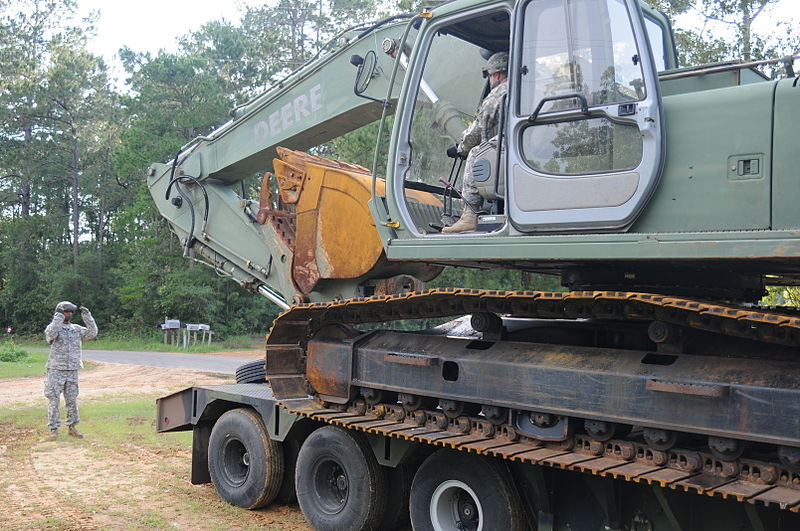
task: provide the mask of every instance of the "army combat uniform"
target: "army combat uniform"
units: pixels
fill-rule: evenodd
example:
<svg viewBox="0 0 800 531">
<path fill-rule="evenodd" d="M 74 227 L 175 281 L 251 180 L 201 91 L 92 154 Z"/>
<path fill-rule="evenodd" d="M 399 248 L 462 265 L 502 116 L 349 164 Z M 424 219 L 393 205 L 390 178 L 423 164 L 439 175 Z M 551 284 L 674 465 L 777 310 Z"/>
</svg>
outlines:
<svg viewBox="0 0 800 531">
<path fill-rule="evenodd" d="M 95 322 L 89 310 L 82 310 L 82 316 L 87 327 L 71 323 L 64 324 L 65 316 L 59 310 L 59 305 L 51 323 L 45 328 L 45 338 L 52 348 L 46 366 L 46 374 L 44 384 L 44 394 L 49 399 L 48 412 L 48 427 L 51 431 L 59 428 L 61 424 L 59 410 L 60 394 L 64 395 L 67 413 L 66 425 L 71 427 L 79 423 L 79 417 L 77 404 L 77 397 L 79 393 L 78 376 L 78 369 L 82 367 L 82 340 L 96 337 L 98 330 Z"/>
<path fill-rule="evenodd" d="M 474 120 L 463 133 L 458 144 L 448 149 L 447 155 L 454 158 L 459 157 L 466 158 L 461 194 L 464 204 L 464 208 L 460 218 L 453 224 L 442 229 L 442 233 L 456 233 L 471 232 L 476 230 L 478 211 L 481 207 L 483 200 L 475 184 L 473 166 L 480 150 L 475 148 L 488 143 L 496 137 L 504 99 L 508 91 L 508 87 L 505 76 L 508 65 L 508 52 L 499 52 L 492 55 L 483 68 L 484 77 L 488 77 L 492 89 L 479 105 Z M 503 78 L 492 77 L 498 73 L 503 73 Z"/>
<path fill-rule="evenodd" d="M 482 199 L 475 186 L 472 171 L 475 154 L 478 150 L 472 149 L 496 137 L 502 102 L 508 91 L 508 83 L 501 83 L 490 91 L 481 103 L 477 111 L 475 119 L 463 133 L 458 146 L 458 153 L 467 157 L 462 185 L 462 198 L 471 205 L 480 207 Z"/>
</svg>

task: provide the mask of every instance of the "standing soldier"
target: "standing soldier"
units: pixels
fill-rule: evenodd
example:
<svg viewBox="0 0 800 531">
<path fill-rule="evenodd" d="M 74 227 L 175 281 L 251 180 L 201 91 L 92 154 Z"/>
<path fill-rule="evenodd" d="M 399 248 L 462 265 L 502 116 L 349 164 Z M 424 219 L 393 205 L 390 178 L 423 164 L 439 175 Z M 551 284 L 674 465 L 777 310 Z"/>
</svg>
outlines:
<svg viewBox="0 0 800 531">
<path fill-rule="evenodd" d="M 74 426 L 79 423 L 77 399 L 79 393 L 78 378 L 78 369 L 83 367 L 82 356 L 82 340 L 95 338 L 98 331 L 94 320 L 87 307 L 80 307 L 82 317 L 87 328 L 70 322 L 77 308 L 70 301 L 62 301 L 56 307 L 52 322 L 45 328 L 45 338 L 51 346 L 51 350 L 46 367 L 44 394 L 49 399 L 48 412 L 48 427 L 53 438 L 57 437 L 59 427 L 61 423 L 59 411 L 60 395 L 64 393 L 67 415 L 68 434 L 79 439 L 84 437 Z"/>
</svg>

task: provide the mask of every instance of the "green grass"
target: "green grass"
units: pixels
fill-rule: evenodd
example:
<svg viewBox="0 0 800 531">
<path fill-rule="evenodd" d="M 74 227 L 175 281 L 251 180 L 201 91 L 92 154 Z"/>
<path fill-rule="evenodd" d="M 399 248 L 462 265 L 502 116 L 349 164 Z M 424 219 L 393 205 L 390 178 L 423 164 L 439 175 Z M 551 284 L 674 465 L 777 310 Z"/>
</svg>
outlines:
<svg viewBox="0 0 800 531">
<path fill-rule="evenodd" d="M 81 423 L 86 426 L 87 431 L 91 430 L 93 439 L 102 441 L 111 445 L 116 445 L 133 441 L 138 445 L 145 445 L 155 447 L 172 446 L 171 442 L 182 438 L 186 444 L 191 444 L 191 431 L 165 435 L 155 433 L 155 402 L 154 397 L 144 398 L 140 395 L 121 402 L 110 402 L 92 401 L 86 407 L 81 406 Z M 94 423 L 93 428 L 88 423 Z"/>
<path fill-rule="evenodd" d="M 66 530 L 71 528 L 73 523 L 69 518 L 61 517 L 49 517 L 39 521 L 34 524 L 35 528 L 40 529 L 53 529 L 55 530 L 62 529 Z"/>
<path fill-rule="evenodd" d="M 121 466 L 130 461 L 142 459 L 143 451 L 147 459 L 167 459 L 179 452 L 184 453 L 192 447 L 192 431 L 162 434 L 155 433 L 156 399 L 157 395 L 148 393 L 132 394 L 120 402 L 118 396 L 96 396 L 79 401 L 81 422 L 79 428 L 86 438 L 81 440 L 72 439 L 66 435 L 66 428 L 56 444 L 82 447 L 90 459 L 95 458 L 102 462 L 110 458 L 117 459 Z M 166 518 L 158 513 L 158 509 L 136 501 L 132 507 L 122 507 L 117 493 L 111 493 L 108 498 L 109 505 L 96 500 L 90 505 L 82 506 L 82 500 L 70 500 L 68 507 L 77 508 L 82 512 L 95 511 L 112 516 L 116 522 L 111 529 L 164 529 L 173 528 Z M 40 405 L 0 409 L 0 424 L 19 432 L 34 429 L 33 440 L 46 440 L 46 408 Z M 73 517 L 51 517 L 35 522 L 34 528 L 63 529 L 74 529 L 76 522 Z M 175 484 L 172 488 L 179 488 L 188 474 L 188 466 L 184 465 L 184 469 L 174 471 Z M 14 447 L 15 451 L 29 451 L 26 445 Z M 62 420 L 66 417 L 62 403 Z M 111 507 L 117 508 L 119 512 L 115 514 Z"/>
<path fill-rule="evenodd" d="M 155 430 L 156 405 L 155 400 L 161 393 L 134 393 L 126 396 L 114 395 L 93 396 L 79 401 L 81 421 L 79 428 L 86 438 L 77 440 L 60 433 L 58 441 L 49 442 L 46 426 L 46 407 L 20 404 L 13 408 L 0 408 L 0 426 L 5 432 L 24 434 L 24 438 L 8 444 L 5 457 L 9 459 L 31 459 L 32 452 L 55 451 L 62 447 L 75 449 L 83 460 L 97 462 L 101 471 L 113 464 L 123 476 L 128 466 L 134 469 L 132 473 L 141 475 L 154 466 L 158 471 L 142 481 L 146 491 L 160 493 L 151 499 L 128 499 L 125 492 L 110 490 L 103 496 L 89 496 L 87 500 L 75 495 L 64 496 L 65 515 L 39 516 L 33 507 L 22 514 L 29 519 L 33 515 L 33 528 L 73 529 L 81 522 L 73 514 L 97 514 L 103 517 L 98 523 L 101 529 L 174 529 L 179 522 L 181 527 L 213 530 L 240 529 L 244 531 L 259 529 L 277 530 L 285 527 L 271 521 L 264 528 L 264 521 L 253 512 L 241 510 L 219 499 L 211 486 L 195 487 L 187 485 L 190 472 L 189 454 L 192 446 L 192 431 L 157 434 Z M 43 484 L 38 486 L 38 493 L 57 497 L 64 494 Z M 286 521 L 300 526 L 303 518 L 298 511 L 293 511 Z M 42 478 L 33 477 L 32 481 L 41 483 Z"/>
<path fill-rule="evenodd" d="M 159 528 L 163 529 L 172 527 L 161 515 L 154 513 L 149 513 L 144 515 L 143 515 L 139 523 L 146 528 Z"/>
<path fill-rule="evenodd" d="M 14 362 L 0 362 L 0 379 L 7 378 L 28 377 L 26 376 L 44 375 L 45 370 L 44 367 L 48 357 L 48 353 L 39 353 L 35 352 L 29 354 L 29 356 L 23 360 Z"/>
<path fill-rule="evenodd" d="M 191 447 L 192 431 L 161 434 L 155 433 L 156 395 L 139 394 L 128 396 L 124 401 L 118 401 L 116 396 L 112 398 L 95 397 L 79 400 L 80 420 L 80 429 L 91 437 L 92 442 L 101 446 L 118 446 L 122 443 L 133 442 L 137 445 L 158 449 L 166 449 L 180 447 Z M 17 408 L 0 410 L 0 423 L 10 423 L 20 428 L 41 428 L 44 435 L 46 420 L 46 408 L 39 406 Z M 62 420 L 64 415 L 62 402 Z"/>
<path fill-rule="evenodd" d="M 262 337 L 246 336 L 233 336 L 220 342 L 216 341 L 209 344 L 199 344 L 191 345 L 185 349 L 181 346 L 165 345 L 161 336 L 116 337 L 112 336 L 105 336 L 101 335 L 97 338 L 83 343 L 83 349 L 100 350 L 145 351 L 191 353 L 207 353 L 225 351 L 247 350 L 261 347 L 265 341 Z M 16 345 L 28 348 L 47 348 L 46 342 L 39 338 L 15 338 Z"/>
<path fill-rule="evenodd" d="M 45 367 L 49 354 L 46 352 L 31 352 L 25 359 L 14 362 L 0 362 L 0 379 L 36 376 L 44 376 L 45 372 Z M 96 363 L 89 361 L 84 361 L 84 370 L 89 370 L 96 367 Z"/>
</svg>

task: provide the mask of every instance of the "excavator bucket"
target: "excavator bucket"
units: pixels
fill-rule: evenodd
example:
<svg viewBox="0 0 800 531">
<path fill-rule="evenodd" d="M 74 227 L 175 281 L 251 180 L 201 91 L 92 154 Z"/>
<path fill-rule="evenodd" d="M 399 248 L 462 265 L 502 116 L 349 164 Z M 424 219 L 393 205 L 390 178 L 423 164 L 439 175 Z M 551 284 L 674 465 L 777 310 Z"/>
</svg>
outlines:
<svg viewBox="0 0 800 531">
<path fill-rule="evenodd" d="M 274 159 L 275 181 L 279 198 L 274 204 L 272 195 L 273 187 L 272 174 L 266 174 L 262 183 L 259 212 L 257 216 L 259 223 L 271 222 L 288 246 L 293 249 L 292 280 L 303 293 L 310 293 L 321 279 L 349 279 L 367 276 L 376 277 L 376 268 L 396 268 L 386 262 L 381 242 L 368 206 L 371 195 L 372 178 L 368 169 L 358 165 L 329 159 L 278 146 L 279 159 Z M 410 200 L 419 206 L 432 212 L 440 212 L 442 205 L 439 199 L 427 192 L 409 191 Z M 379 195 L 385 194 L 385 181 L 378 178 L 376 190 Z M 387 270 L 387 276 L 393 274 Z"/>
</svg>

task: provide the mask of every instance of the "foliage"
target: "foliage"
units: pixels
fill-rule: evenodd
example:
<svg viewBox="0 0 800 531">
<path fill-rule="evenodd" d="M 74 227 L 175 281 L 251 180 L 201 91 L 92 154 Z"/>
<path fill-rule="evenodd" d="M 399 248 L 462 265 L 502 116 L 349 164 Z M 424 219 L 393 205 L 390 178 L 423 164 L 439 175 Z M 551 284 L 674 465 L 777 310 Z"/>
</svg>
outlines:
<svg viewBox="0 0 800 531">
<path fill-rule="evenodd" d="M 757 19 L 769 17 L 774 14 L 774 8 L 780 0 L 647 0 L 651 5 L 664 12 L 675 24 L 678 16 L 690 13 L 703 22 L 699 28 L 687 27 L 677 27 L 675 33 L 680 63 L 684 66 L 692 66 L 739 59 L 746 61 L 778 58 L 800 52 L 800 37 L 792 26 L 785 21 L 776 18 L 775 31 L 768 35 L 757 34 L 753 25 Z M 782 70 L 766 68 L 767 73 L 776 76 L 782 75 Z"/>
<path fill-rule="evenodd" d="M 30 355 L 27 351 L 16 346 L 13 340 L 9 339 L 0 347 L 0 362 L 17 362 L 25 360 Z"/>
<path fill-rule="evenodd" d="M 255 296 L 182 257 L 182 247 L 157 212 L 143 179 L 151 162 L 169 160 L 185 144 L 229 119 L 228 109 L 253 97 L 317 54 L 321 46 L 355 22 L 404 11 L 416 11 L 433 3 L 414 0 L 380 4 L 367 0 L 282 0 L 262 6 L 244 8 L 240 22 L 213 21 L 182 37 L 178 52 L 149 54 L 125 48 L 118 52 L 127 75 L 127 88 L 119 92 L 109 86 L 108 65 L 88 51 L 87 44 L 94 36 L 94 18 L 79 20 L 75 0 L 0 0 L 0 327 L 13 326 L 18 333 L 40 337 L 58 301 L 68 299 L 92 309 L 102 334 L 157 334 L 156 325 L 166 317 L 211 324 L 216 339 L 266 332 L 278 309 L 261 297 Z M 678 44 L 684 65 L 740 58 L 762 58 L 798 50 L 796 31 L 780 26 L 773 36 L 753 33 L 752 21 L 774 15 L 775 0 L 650 0 L 676 23 Z M 561 289 L 555 278 L 507 271 L 448 268 L 430 286 L 460 286 L 501 289 Z M 316 153 L 372 167 L 378 126 L 375 122 L 315 148 Z M 682 15 L 698 12 L 706 23 L 702 28 L 681 28 Z M 386 150 L 389 129 L 385 129 L 380 149 Z M 732 30 L 723 35 L 711 29 L 719 25 Z M 429 129 L 427 140 L 440 132 Z"/>
<path fill-rule="evenodd" d="M 766 305 L 781 306 L 789 306 L 797 308 L 800 307 L 800 286 L 768 286 L 767 290 L 767 294 L 761 302 Z"/>
</svg>

